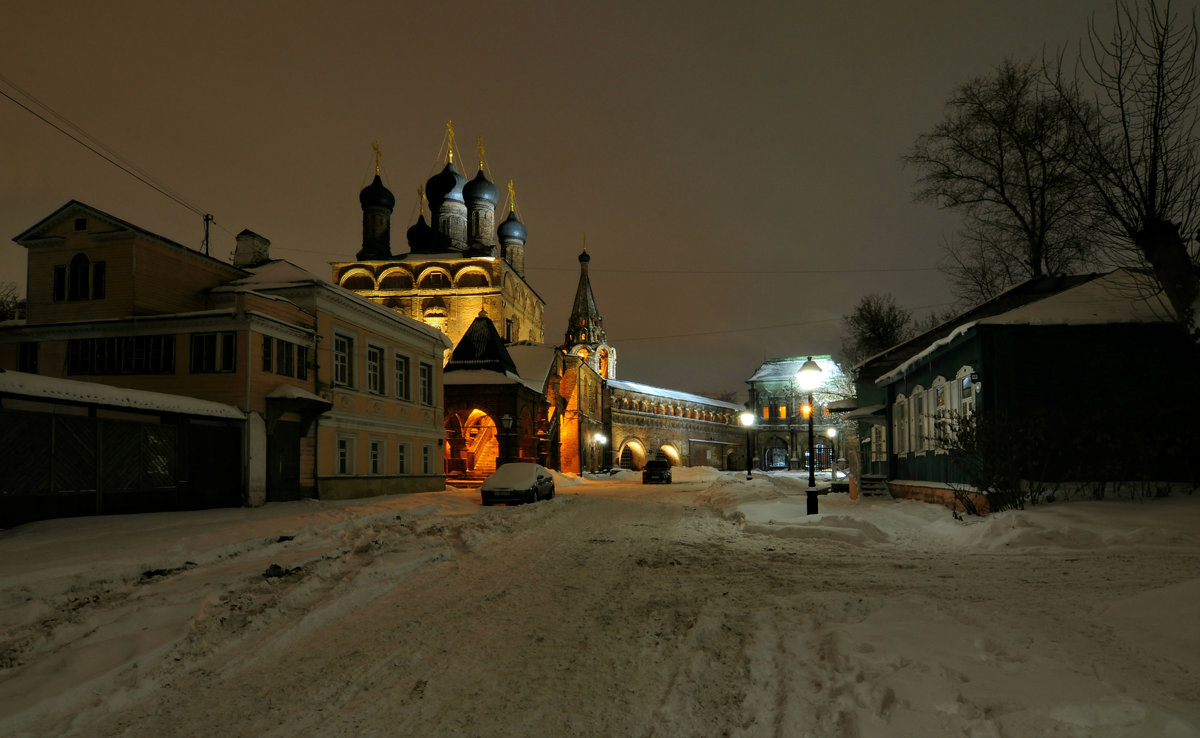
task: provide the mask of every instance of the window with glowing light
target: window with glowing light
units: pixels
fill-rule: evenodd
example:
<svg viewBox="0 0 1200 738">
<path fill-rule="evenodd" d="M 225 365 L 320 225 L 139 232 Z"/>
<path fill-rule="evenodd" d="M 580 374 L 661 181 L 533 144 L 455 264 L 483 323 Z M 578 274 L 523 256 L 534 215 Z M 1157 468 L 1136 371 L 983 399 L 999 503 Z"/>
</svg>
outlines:
<svg viewBox="0 0 1200 738">
<path fill-rule="evenodd" d="M 967 417 L 974 413 L 976 406 L 979 387 L 979 382 L 973 379 L 974 369 L 969 366 L 962 366 L 956 374 L 956 385 L 958 392 L 959 407 L 962 417 Z"/>
</svg>

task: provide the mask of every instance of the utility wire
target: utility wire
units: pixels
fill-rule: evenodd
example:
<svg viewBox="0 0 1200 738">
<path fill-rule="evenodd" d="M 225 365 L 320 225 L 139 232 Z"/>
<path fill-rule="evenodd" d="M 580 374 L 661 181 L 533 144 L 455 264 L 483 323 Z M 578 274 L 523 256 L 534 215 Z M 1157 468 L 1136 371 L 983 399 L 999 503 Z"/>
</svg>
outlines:
<svg viewBox="0 0 1200 738">
<path fill-rule="evenodd" d="M 940 271 L 935 267 L 913 268 L 868 268 L 793 270 L 691 270 L 671 268 L 670 274 L 709 275 L 788 275 L 833 274 L 891 273 L 932 272 Z M 590 267 L 589 272 L 595 274 L 645 274 L 659 277 L 661 273 L 652 268 L 642 269 L 609 269 Z M 578 273 L 578 268 L 527 267 L 525 271 L 541 271 Z M 287 247 L 280 247 L 284 251 L 315 254 L 328 256 L 330 251 Z"/>
<path fill-rule="evenodd" d="M 610 340 L 610 344 L 655 340 L 666 340 L 670 339 L 722 335 L 733 333 L 740 333 L 765 330 L 772 330 L 828 323 L 840 322 L 843 318 L 829 318 L 800 322 L 743 328 L 670 335 L 641 337 L 620 337 Z M 953 303 L 940 303 L 912 308 L 913 311 L 945 307 Z"/>
<path fill-rule="evenodd" d="M 830 274 L 925 272 L 940 271 L 935 267 L 910 267 L 906 268 L 864 268 L 842 269 L 808 269 L 792 270 L 782 269 L 760 270 L 691 270 L 671 268 L 670 274 L 731 275 L 785 275 Z M 641 274 L 658 277 L 661 273 L 653 269 L 597 269 L 589 266 L 590 273 Z M 527 267 L 526 271 L 545 271 L 578 272 L 578 268 L 538 267 Z"/>
<path fill-rule="evenodd" d="M 0 75 L 0 81 L 62 123 L 60 125 L 2 89 L 0 95 L 122 171 L 190 211 L 203 217 L 207 215 L 204 211 L 109 147 L 5 76 Z M 211 221 L 228 234 L 234 235 L 221 224 Z"/>
</svg>

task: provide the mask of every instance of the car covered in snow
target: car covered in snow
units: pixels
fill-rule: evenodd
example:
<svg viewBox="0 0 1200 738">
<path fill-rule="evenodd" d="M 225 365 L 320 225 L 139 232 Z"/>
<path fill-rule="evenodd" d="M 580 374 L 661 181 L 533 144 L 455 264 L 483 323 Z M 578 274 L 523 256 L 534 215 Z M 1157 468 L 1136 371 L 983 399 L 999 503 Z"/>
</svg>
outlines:
<svg viewBox="0 0 1200 738">
<path fill-rule="evenodd" d="M 484 481 L 480 489 L 482 505 L 489 506 L 498 502 L 509 504 L 535 502 L 541 499 L 552 499 L 556 491 L 552 475 L 546 468 L 534 463 L 509 463 L 501 466 Z"/>
<path fill-rule="evenodd" d="M 671 467 L 669 461 L 660 459 L 656 459 L 647 461 L 642 471 L 642 484 L 648 484 L 659 483 L 668 484 L 672 483 Z"/>
</svg>

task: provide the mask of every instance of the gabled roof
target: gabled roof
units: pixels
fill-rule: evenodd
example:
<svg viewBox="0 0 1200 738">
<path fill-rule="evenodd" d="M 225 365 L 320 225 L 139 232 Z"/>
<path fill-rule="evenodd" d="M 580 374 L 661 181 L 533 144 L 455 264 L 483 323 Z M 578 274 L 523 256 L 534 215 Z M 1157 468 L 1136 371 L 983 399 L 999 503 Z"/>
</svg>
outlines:
<svg viewBox="0 0 1200 738">
<path fill-rule="evenodd" d="M 443 369 L 445 374 L 460 370 L 484 370 L 519 378 L 519 373 L 513 360 L 490 319 L 482 311 L 468 328 L 453 351 L 450 360 Z"/>
<path fill-rule="evenodd" d="M 939 328 L 952 327 L 938 335 L 922 334 L 926 339 L 923 346 L 919 344 L 902 359 L 877 377 L 876 383 L 885 383 L 942 347 L 948 345 L 978 325 L 1092 325 L 1170 322 L 1171 311 L 1157 287 L 1156 281 L 1148 274 L 1130 269 L 1120 269 L 1104 274 L 1093 274 L 1064 279 L 1055 289 L 1036 290 L 1040 285 L 1025 284 L 1035 289 L 1020 294 L 1031 299 L 1005 301 L 1000 299 L 985 304 L 990 310 L 975 309 Z"/>
<path fill-rule="evenodd" d="M 522 341 L 512 343 L 507 346 L 508 353 L 512 358 L 523 381 L 532 388 L 540 392 L 544 392 L 559 353 L 558 349 L 550 344 Z"/>
<path fill-rule="evenodd" d="M 107 223 L 113 227 L 113 232 L 125 231 L 169 248 L 181 250 L 195 257 L 211 261 L 220 265 L 234 274 L 246 273 L 230 264 L 152 232 L 79 201 L 73 199 L 15 237 L 13 241 L 28 248 L 39 245 L 39 241 L 51 230 L 63 221 L 83 215 Z"/>
<path fill-rule="evenodd" d="M 1095 274 L 1036 278 L 1011 287 L 996 297 L 906 341 L 891 347 L 862 361 L 854 367 L 855 381 L 872 383 L 933 343 L 945 338 L 962 325 L 1007 312 L 1090 281 L 1101 275 Z"/>
</svg>

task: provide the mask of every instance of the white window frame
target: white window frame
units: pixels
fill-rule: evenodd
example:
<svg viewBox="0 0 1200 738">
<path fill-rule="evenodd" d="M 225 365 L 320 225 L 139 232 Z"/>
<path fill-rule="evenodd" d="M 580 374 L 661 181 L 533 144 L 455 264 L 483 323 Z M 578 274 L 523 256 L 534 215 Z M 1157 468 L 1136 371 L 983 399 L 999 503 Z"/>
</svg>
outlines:
<svg viewBox="0 0 1200 738">
<path fill-rule="evenodd" d="M 911 408 L 910 417 L 911 437 L 910 447 L 918 455 L 923 455 L 929 447 L 929 439 L 925 432 L 929 418 L 928 403 L 929 397 L 923 386 L 918 385 L 913 388 L 910 402 Z"/>
<path fill-rule="evenodd" d="M 424 362 L 419 362 L 420 403 L 431 406 L 434 405 L 435 390 L 434 387 L 434 370 L 432 365 Z"/>
<path fill-rule="evenodd" d="M 397 398 L 408 401 L 411 400 L 411 360 L 409 356 L 397 352 L 393 360 L 395 393 Z"/>
<path fill-rule="evenodd" d="M 908 404 L 907 397 L 903 394 L 898 394 L 893 407 L 893 429 L 892 436 L 895 446 L 891 453 L 899 456 L 908 454 Z"/>
<path fill-rule="evenodd" d="M 332 360 L 333 384 L 337 386 L 354 387 L 354 365 L 355 337 L 344 333 L 335 332 L 333 338 Z"/>
<path fill-rule="evenodd" d="M 422 448 L 422 473 L 427 475 L 432 473 L 432 464 L 433 450 L 432 446 L 424 445 Z"/>
<path fill-rule="evenodd" d="M 385 389 L 384 372 L 384 364 L 387 352 L 383 347 L 368 344 L 366 350 L 366 375 L 367 391 L 374 394 L 384 394 Z"/>
<path fill-rule="evenodd" d="M 970 378 L 975 372 L 971 366 L 962 366 L 956 374 L 955 383 L 957 394 L 957 407 L 963 418 L 972 416 L 977 408 L 978 394 L 980 390 L 980 382 L 971 382 Z M 970 392 L 964 392 L 964 384 L 969 385 Z"/>
<path fill-rule="evenodd" d="M 351 476 L 355 474 L 356 447 L 356 436 L 349 434 L 336 434 L 335 441 L 334 473 L 341 476 Z"/>
<path fill-rule="evenodd" d="M 407 442 L 400 442 L 397 446 L 397 468 L 396 473 L 399 475 L 406 475 L 411 473 L 409 467 L 409 461 L 411 457 L 411 445 Z"/>
<path fill-rule="evenodd" d="M 951 416 L 949 403 L 950 399 L 949 387 L 943 376 L 939 376 L 934 379 L 930 390 L 931 396 L 931 413 L 930 428 L 931 438 L 930 445 L 935 453 L 946 453 L 942 440 L 948 429 L 947 425 Z"/>
<path fill-rule="evenodd" d="M 887 442 L 886 433 L 886 428 L 881 424 L 873 424 L 871 427 L 871 449 L 870 460 L 873 462 L 886 462 L 887 458 L 887 451 L 886 446 Z"/>
<path fill-rule="evenodd" d="M 368 442 L 368 474 L 375 475 L 381 475 L 386 474 L 387 469 L 386 444 L 386 439 L 379 437 L 371 437 Z"/>
</svg>

